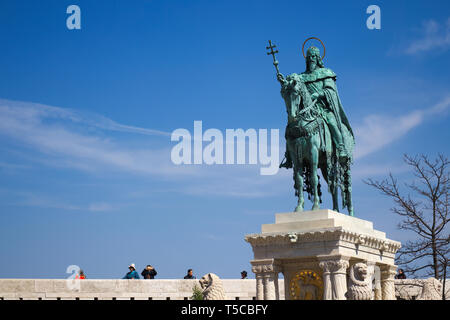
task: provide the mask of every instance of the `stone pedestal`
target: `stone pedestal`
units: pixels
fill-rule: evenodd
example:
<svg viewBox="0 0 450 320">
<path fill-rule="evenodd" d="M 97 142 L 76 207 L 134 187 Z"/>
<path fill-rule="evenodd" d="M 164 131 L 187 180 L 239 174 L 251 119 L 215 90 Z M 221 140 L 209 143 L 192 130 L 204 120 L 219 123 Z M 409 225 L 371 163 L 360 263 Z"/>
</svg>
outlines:
<svg viewBox="0 0 450 320">
<path fill-rule="evenodd" d="M 400 247 L 400 243 L 386 238 L 385 232 L 374 230 L 372 222 L 345 215 L 331 210 L 318 210 L 298 213 L 286 213 L 276 214 L 274 224 L 263 224 L 261 233 L 247 235 L 245 239 L 252 245 L 254 258 L 251 262 L 256 277 L 257 287 L 257 299 L 278 299 L 278 272 L 284 275 L 285 299 L 315 299 L 338 300 L 346 299 L 348 271 L 354 264 L 361 262 L 367 264 L 369 276 L 376 279 L 374 289 L 382 285 L 378 293 L 375 289 L 373 296 L 384 299 L 395 299 L 395 294 L 393 278 L 396 268 L 394 261 L 395 253 Z"/>
</svg>

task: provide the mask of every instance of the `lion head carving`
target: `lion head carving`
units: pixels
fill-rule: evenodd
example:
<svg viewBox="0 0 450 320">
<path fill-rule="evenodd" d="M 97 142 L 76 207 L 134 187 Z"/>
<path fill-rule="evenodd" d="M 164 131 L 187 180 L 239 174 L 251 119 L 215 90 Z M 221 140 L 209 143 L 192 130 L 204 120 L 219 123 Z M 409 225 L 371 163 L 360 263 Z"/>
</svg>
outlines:
<svg viewBox="0 0 450 320">
<path fill-rule="evenodd" d="M 366 264 L 364 263 L 356 263 L 353 267 L 353 271 L 354 277 L 356 280 L 363 281 L 365 282 L 367 277 L 368 272 L 368 268 Z"/>
<path fill-rule="evenodd" d="M 360 262 L 353 265 L 350 269 L 350 275 L 351 283 L 348 289 L 347 295 L 348 299 L 353 300 L 370 300 L 372 297 L 372 292 L 370 284 L 368 280 L 368 266 L 364 263 Z"/>
<path fill-rule="evenodd" d="M 423 281 L 423 287 L 422 292 L 420 296 L 417 300 L 441 300 L 442 298 L 442 285 L 440 281 L 434 278 L 429 278 Z"/>
<path fill-rule="evenodd" d="M 218 276 L 213 273 L 209 273 L 205 275 L 199 280 L 200 285 L 203 290 L 202 292 L 203 294 L 203 299 L 206 300 L 226 300 L 226 298 L 223 287 L 222 282 Z"/>
</svg>

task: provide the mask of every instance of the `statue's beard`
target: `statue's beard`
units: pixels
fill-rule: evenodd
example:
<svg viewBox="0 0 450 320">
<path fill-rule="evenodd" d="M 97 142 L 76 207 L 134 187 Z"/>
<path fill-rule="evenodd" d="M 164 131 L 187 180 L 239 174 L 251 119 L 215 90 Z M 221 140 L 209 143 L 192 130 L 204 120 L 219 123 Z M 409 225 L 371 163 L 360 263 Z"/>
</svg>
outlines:
<svg viewBox="0 0 450 320">
<path fill-rule="evenodd" d="M 307 68 L 310 71 L 312 71 L 316 69 L 317 65 L 318 64 L 314 61 L 312 61 L 308 63 Z"/>
</svg>

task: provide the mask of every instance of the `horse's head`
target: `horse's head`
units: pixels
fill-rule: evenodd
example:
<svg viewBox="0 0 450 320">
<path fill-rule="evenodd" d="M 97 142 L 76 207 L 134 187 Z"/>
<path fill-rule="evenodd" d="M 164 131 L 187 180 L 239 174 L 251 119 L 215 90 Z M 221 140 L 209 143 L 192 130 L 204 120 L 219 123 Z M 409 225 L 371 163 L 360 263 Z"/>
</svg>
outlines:
<svg viewBox="0 0 450 320">
<path fill-rule="evenodd" d="M 286 81 L 288 85 L 289 91 L 289 96 L 287 101 L 286 99 L 286 105 L 289 119 L 293 120 L 299 113 L 303 109 L 311 105 L 312 103 L 311 97 L 307 88 L 301 77 L 296 73 L 286 76 Z"/>
</svg>

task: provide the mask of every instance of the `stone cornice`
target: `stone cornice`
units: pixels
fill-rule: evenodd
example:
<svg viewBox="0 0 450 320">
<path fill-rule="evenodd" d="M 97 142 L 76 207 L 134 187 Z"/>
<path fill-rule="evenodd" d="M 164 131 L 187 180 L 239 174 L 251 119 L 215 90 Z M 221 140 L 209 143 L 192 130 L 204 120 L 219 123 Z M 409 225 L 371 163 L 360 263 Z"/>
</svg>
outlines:
<svg viewBox="0 0 450 320">
<path fill-rule="evenodd" d="M 329 228 L 306 232 L 297 232 L 275 233 L 253 234 L 246 235 L 245 240 L 250 243 L 253 247 L 270 246 L 312 242 L 321 241 L 343 241 L 354 244 L 358 246 L 362 245 L 374 249 L 382 251 L 380 252 L 396 253 L 401 246 L 401 243 L 393 240 L 379 238 L 346 230 L 342 227 L 335 227 L 333 228 Z"/>
</svg>

